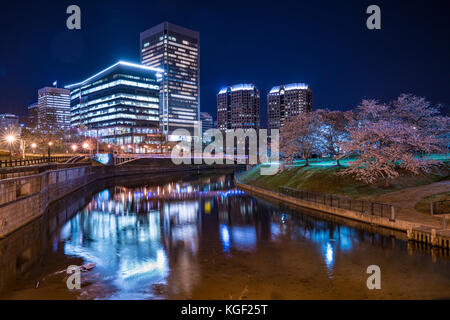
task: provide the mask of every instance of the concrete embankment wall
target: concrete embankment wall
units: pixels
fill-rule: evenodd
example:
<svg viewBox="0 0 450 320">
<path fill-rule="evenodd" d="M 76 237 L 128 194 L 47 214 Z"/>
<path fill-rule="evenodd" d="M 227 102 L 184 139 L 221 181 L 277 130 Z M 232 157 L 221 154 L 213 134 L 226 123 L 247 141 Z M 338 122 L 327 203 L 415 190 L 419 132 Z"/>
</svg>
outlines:
<svg viewBox="0 0 450 320">
<path fill-rule="evenodd" d="M 156 166 L 86 166 L 47 171 L 32 175 L 28 175 L 9 179 L 0 180 L 0 238 L 4 237 L 27 224 L 44 213 L 49 204 L 97 180 L 119 176 L 158 173 L 183 172 L 187 171 L 209 169 L 220 169 L 224 167 L 206 166 L 178 166 L 162 167 Z"/>
<path fill-rule="evenodd" d="M 421 225 L 414 223 L 400 220 L 390 221 L 390 219 L 386 217 L 382 217 L 373 215 L 369 215 L 358 212 L 336 207 L 332 207 L 327 205 L 303 200 L 261 188 L 241 183 L 236 180 L 236 185 L 241 189 L 256 195 L 279 201 L 283 203 L 311 209 L 354 220 L 361 222 L 405 232 L 413 228 L 421 227 Z"/>
</svg>

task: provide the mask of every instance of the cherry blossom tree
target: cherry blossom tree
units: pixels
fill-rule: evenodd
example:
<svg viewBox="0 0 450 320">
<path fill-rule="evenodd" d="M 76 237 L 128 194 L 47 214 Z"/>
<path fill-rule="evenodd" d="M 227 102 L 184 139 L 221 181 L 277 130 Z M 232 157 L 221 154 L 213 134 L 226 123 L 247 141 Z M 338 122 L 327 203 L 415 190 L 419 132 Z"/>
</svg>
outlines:
<svg viewBox="0 0 450 320">
<path fill-rule="evenodd" d="M 309 166 L 309 160 L 314 151 L 318 151 L 319 142 L 318 129 L 320 124 L 315 113 L 307 112 L 290 117 L 289 119 L 280 130 L 280 150 L 287 163 L 292 163 L 295 158 L 300 155 L 305 159 L 305 166 Z"/>
<path fill-rule="evenodd" d="M 381 104 L 374 100 L 363 100 L 357 111 L 356 115 L 348 127 L 349 139 L 341 145 L 346 157 L 356 156 L 358 160 L 351 162 L 349 167 L 341 171 L 340 174 L 352 174 L 359 180 L 369 183 L 373 183 L 384 179 L 386 187 L 390 185 L 390 180 L 399 176 L 401 171 L 414 174 L 428 171 L 437 162 L 420 155 L 442 152 L 442 146 L 446 144 L 438 133 L 448 131 L 448 127 L 441 127 L 448 122 L 448 117 L 439 116 L 439 111 L 433 107 L 424 99 L 409 95 L 401 95 L 397 100 L 390 104 Z M 433 128 L 434 124 L 441 128 Z"/>
<path fill-rule="evenodd" d="M 392 113 L 398 120 L 403 122 L 413 128 L 416 138 L 420 137 L 425 139 L 427 137 L 433 136 L 436 140 L 429 153 L 436 152 L 446 152 L 449 144 L 449 138 L 450 118 L 442 115 L 440 113 L 441 106 L 432 106 L 430 102 L 423 97 L 419 97 L 409 94 L 401 94 L 392 104 Z M 424 150 L 417 150 L 420 156 Z"/>
<path fill-rule="evenodd" d="M 340 158 L 342 155 L 342 144 L 348 135 L 347 126 L 352 116 L 352 112 L 350 111 L 345 112 L 341 111 L 331 111 L 327 109 L 320 109 L 315 112 L 320 122 L 318 131 L 318 135 L 320 139 L 320 144 L 322 152 L 332 156 L 336 161 L 338 166 L 340 166 Z"/>
</svg>

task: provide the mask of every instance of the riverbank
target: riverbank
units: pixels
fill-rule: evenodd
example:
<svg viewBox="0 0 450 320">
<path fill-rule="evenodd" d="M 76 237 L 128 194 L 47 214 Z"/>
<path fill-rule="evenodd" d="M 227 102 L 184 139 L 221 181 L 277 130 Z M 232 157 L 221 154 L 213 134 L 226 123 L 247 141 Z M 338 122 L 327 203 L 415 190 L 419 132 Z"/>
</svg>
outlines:
<svg viewBox="0 0 450 320">
<path fill-rule="evenodd" d="M 426 175 L 414 176 L 402 176 L 392 181 L 390 187 L 386 188 L 383 183 L 371 185 L 356 180 L 350 176 L 337 175 L 342 168 L 335 166 L 320 166 L 298 167 L 287 168 L 283 171 L 271 176 L 260 176 L 260 166 L 252 168 L 240 176 L 240 182 L 277 192 L 281 186 L 295 189 L 328 194 L 332 194 L 357 199 L 362 199 L 371 201 L 375 201 L 379 196 L 409 188 L 428 185 L 429 184 L 442 181 L 450 181 L 450 167 L 447 165 Z"/>
<path fill-rule="evenodd" d="M 337 168 L 318 169 L 314 168 L 298 168 L 273 176 L 264 177 L 259 175 L 256 167 L 240 176 L 237 182 L 238 187 L 248 192 L 284 203 L 328 213 L 334 215 L 386 228 L 407 232 L 409 238 L 422 242 L 447 248 L 449 247 L 450 229 L 443 229 L 442 217 L 431 216 L 415 210 L 414 206 L 416 202 L 435 193 L 441 193 L 450 187 L 450 182 L 445 174 L 441 173 L 419 178 L 415 181 L 406 178 L 393 189 L 398 191 L 392 191 L 392 189 L 382 189 L 375 186 L 363 186 L 359 183 L 353 185 L 350 177 L 342 177 L 336 175 Z M 395 217 L 383 217 L 365 214 L 360 212 L 305 200 L 279 193 L 279 188 L 287 185 L 288 187 L 301 186 L 296 189 L 322 193 L 339 190 L 336 194 L 362 198 L 393 205 L 395 212 Z M 444 180 L 429 184 L 425 183 L 434 180 Z M 407 188 L 412 184 L 418 184 L 419 186 Z M 345 195 L 344 190 L 350 191 Z"/>
</svg>

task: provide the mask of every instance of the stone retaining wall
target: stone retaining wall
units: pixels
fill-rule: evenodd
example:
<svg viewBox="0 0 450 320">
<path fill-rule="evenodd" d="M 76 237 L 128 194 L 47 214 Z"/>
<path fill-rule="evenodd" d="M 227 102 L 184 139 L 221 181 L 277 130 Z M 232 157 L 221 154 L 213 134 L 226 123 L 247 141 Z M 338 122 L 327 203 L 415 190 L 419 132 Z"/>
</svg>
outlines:
<svg viewBox="0 0 450 320">
<path fill-rule="evenodd" d="M 44 213 L 49 204 L 67 195 L 72 192 L 97 180 L 102 179 L 119 176 L 158 173 L 183 172 L 188 171 L 210 169 L 223 169 L 225 166 L 209 166 L 205 165 L 177 166 L 174 165 L 165 167 L 153 165 L 155 166 L 122 166 L 118 167 L 110 166 L 86 166 L 47 171 L 41 173 L 8 179 L 0 180 L 0 238 L 5 236 L 11 233 L 35 219 Z"/>
</svg>

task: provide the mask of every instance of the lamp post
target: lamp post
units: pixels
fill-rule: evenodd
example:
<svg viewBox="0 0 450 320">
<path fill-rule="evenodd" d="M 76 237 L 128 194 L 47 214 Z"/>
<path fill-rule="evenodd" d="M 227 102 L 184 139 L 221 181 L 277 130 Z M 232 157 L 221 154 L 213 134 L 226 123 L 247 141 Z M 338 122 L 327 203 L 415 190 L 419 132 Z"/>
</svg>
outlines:
<svg viewBox="0 0 450 320">
<path fill-rule="evenodd" d="M 89 144 L 88 143 L 84 143 L 83 146 L 84 149 L 87 150 L 89 149 Z"/>
<path fill-rule="evenodd" d="M 31 145 L 32 151 L 33 149 L 33 155 L 35 152 L 35 150 L 37 146 L 36 143 L 32 143 Z"/>
<path fill-rule="evenodd" d="M 48 142 L 48 156 L 50 162 L 51 150 L 51 146 L 54 144 L 51 142 L 52 141 Z"/>
<path fill-rule="evenodd" d="M 77 145 L 74 144 L 71 146 L 73 153 L 75 153 L 77 149 Z"/>
<path fill-rule="evenodd" d="M 12 146 L 16 139 L 13 135 L 8 135 L 6 138 L 6 140 L 9 146 L 9 158 L 11 164 L 12 161 Z"/>
</svg>

